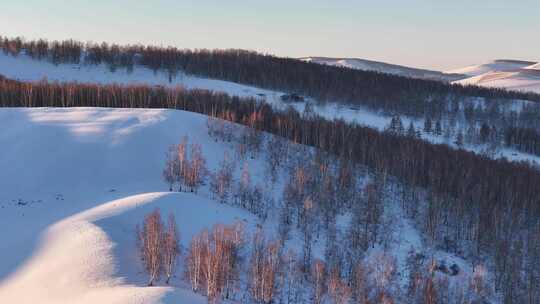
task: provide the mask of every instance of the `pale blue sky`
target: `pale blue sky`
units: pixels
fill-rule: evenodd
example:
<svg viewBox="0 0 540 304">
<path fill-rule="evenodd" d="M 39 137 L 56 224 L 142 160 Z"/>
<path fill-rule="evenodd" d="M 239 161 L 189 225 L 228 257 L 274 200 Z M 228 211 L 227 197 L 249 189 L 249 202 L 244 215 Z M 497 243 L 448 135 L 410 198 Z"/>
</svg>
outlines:
<svg viewBox="0 0 540 304">
<path fill-rule="evenodd" d="M 2 0 L 0 7 L 0 35 L 34 38 L 60 39 L 73 38 L 84 41 L 101 41 L 166 45 L 190 48 L 242 48 L 291 57 L 309 56 L 356 57 L 434 69 L 449 69 L 500 58 L 540 60 L 540 0 L 452 0 L 412 0 L 392 1 L 336 0 L 332 1 L 312 0 L 271 0 L 267 1 L 249 0 L 78 0 Z"/>
</svg>

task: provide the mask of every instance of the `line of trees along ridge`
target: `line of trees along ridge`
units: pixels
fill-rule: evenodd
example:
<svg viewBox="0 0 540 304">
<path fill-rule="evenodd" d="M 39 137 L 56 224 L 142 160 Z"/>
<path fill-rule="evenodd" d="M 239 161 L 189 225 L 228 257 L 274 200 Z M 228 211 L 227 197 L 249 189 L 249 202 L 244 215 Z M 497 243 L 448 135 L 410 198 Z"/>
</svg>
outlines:
<svg viewBox="0 0 540 304">
<path fill-rule="evenodd" d="M 112 71 L 120 68 L 133 69 L 135 65 L 142 65 L 154 70 L 161 70 L 167 72 L 173 77 L 179 73 L 183 73 L 224 80 L 276 90 L 301 93 L 323 101 L 328 100 L 363 105 L 373 108 L 412 113 L 418 108 L 427 108 L 426 104 L 439 100 L 445 101 L 449 98 L 472 97 L 482 97 L 490 99 L 517 99 L 540 101 L 540 94 L 510 91 L 502 89 L 457 85 L 436 81 L 416 79 L 370 71 L 364 71 L 306 62 L 290 58 L 283 58 L 239 49 L 219 50 L 198 49 L 194 50 L 151 46 L 84 43 L 72 40 L 59 41 L 35 40 L 27 41 L 19 37 L 11 38 L 0 36 L 0 48 L 7 54 L 17 56 L 23 53 L 35 59 L 47 60 L 55 64 L 65 63 L 106 64 Z"/>
</svg>

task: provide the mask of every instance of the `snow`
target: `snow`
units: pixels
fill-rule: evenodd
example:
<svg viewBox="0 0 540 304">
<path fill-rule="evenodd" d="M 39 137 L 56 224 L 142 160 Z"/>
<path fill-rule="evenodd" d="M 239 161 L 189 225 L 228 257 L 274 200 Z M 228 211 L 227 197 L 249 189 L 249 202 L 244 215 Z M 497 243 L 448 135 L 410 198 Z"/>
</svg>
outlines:
<svg viewBox="0 0 540 304">
<path fill-rule="evenodd" d="M 455 82 L 456 83 L 466 85 L 477 85 L 494 88 L 504 88 L 510 90 L 528 92 L 540 93 L 540 70 L 528 69 L 523 69 L 519 71 L 509 72 L 496 72 L 494 71 L 475 76 Z"/>
<path fill-rule="evenodd" d="M 477 65 L 473 65 L 462 68 L 447 71 L 446 73 L 452 73 L 463 74 L 469 76 L 477 76 L 488 72 L 499 71 L 499 72 L 510 71 L 525 68 L 536 63 L 534 62 L 523 61 L 513 60 L 496 60 L 483 64 Z"/>
<path fill-rule="evenodd" d="M 194 234 L 217 223 L 241 222 L 251 234 L 260 222 L 250 213 L 212 200 L 206 188 L 195 194 L 162 192 L 168 187 L 161 179 L 164 152 L 170 144 L 178 143 L 183 135 L 201 144 L 209 168 L 216 168 L 226 150 L 232 155 L 233 144 L 216 141 L 208 136 L 205 116 L 177 110 L 88 108 L 2 108 L 0 112 L 0 145 L 4 151 L 0 156 L 0 223 L 10 229 L 0 229 L 0 303 L 171 303 L 206 303 L 206 298 L 192 292 L 179 271 L 168 288 L 161 282 L 155 287 L 146 287 L 146 279 L 135 251 L 135 225 L 142 222 L 144 215 L 158 207 L 164 217 L 171 213 L 175 215 L 178 225 L 182 247 L 186 248 Z M 396 256 L 402 284 L 406 284 L 406 258 L 410 249 L 431 253 L 438 259 L 459 263 L 465 275 L 470 274 L 468 262 L 446 252 L 435 251 L 425 244 L 421 235 L 401 209 L 395 198 L 389 197 L 385 209 L 385 222 L 393 229 L 389 252 Z M 255 183 L 268 184 L 263 173 L 264 155 L 248 159 L 252 179 Z M 314 243 L 314 257 L 323 257 L 324 235 Z M 301 245 L 297 232 L 293 231 L 287 246 L 298 251 Z M 269 235 L 276 231 L 276 220 L 271 217 L 262 226 Z M 341 213 L 337 224 L 343 235 L 350 217 Z M 281 193 L 278 185 L 274 194 L 277 200 Z M 382 248 L 378 247 L 369 253 L 374 256 Z"/>
<path fill-rule="evenodd" d="M 451 74 L 430 70 L 421 69 L 386 63 L 375 61 L 356 58 L 338 58 L 316 57 L 305 57 L 299 59 L 308 62 L 336 66 L 367 71 L 373 71 L 401 76 L 416 78 L 449 82 L 463 78 L 464 76 L 457 73 Z"/>
<path fill-rule="evenodd" d="M 540 93 L 540 63 L 529 62 L 525 61 L 501 60 L 497 60 L 490 63 L 472 66 L 461 69 L 451 71 L 449 72 L 460 73 L 470 76 L 464 79 L 453 81 L 456 83 L 466 85 L 476 85 L 495 88 L 501 88 L 518 91 Z"/>
<path fill-rule="evenodd" d="M 232 95 L 243 97 L 253 97 L 259 99 L 264 98 L 277 100 L 282 94 L 279 92 L 272 91 L 226 81 L 205 78 L 180 74 L 170 79 L 168 73 L 161 71 L 154 71 L 145 67 L 139 66 L 134 67 L 133 71 L 128 71 L 124 68 L 120 68 L 112 72 L 105 64 L 95 65 L 63 64 L 56 65 L 50 62 L 43 60 L 35 60 L 28 56 L 22 54 L 16 57 L 0 52 L 0 74 L 8 78 L 24 81 L 39 81 L 45 79 L 52 81 L 72 81 L 88 83 L 109 84 L 113 83 L 124 84 L 138 84 L 161 85 L 173 87 L 180 85 L 189 89 L 205 89 L 222 92 Z"/>
<path fill-rule="evenodd" d="M 466 85 L 475 85 L 519 91 L 540 93 L 540 63 L 516 60 L 495 60 L 486 64 L 474 65 L 443 72 L 421 69 L 356 58 L 305 57 L 299 59 L 304 61 L 335 66 L 345 67 L 355 69 L 385 73 L 408 77 L 433 80 L 443 81 Z"/>
<path fill-rule="evenodd" d="M 526 67 L 525 69 L 540 70 L 540 63 L 536 63 L 536 64 Z"/>
<path fill-rule="evenodd" d="M 191 297 L 190 303 L 206 303 L 203 297 L 189 293 L 185 289 L 165 287 L 150 288 L 144 287 L 145 280 L 136 252 L 134 241 L 134 226 L 143 220 L 144 215 L 159 207 L 163 214 L 173 213 L 177 221 L 181 223 L 182 245 L 186 248 L 193 236 L 205 228 L 217 223 L 231 224 L 236 221 L 255 222 L 254 216 L 233 208 L 217 204 L 211 200 L 184 193 L 146 193 L 112 201 L 74 215 L 54 224 L 46 230 L 37 251 L 33 255 L 7 282 L 0 291 L 0 299 L 10 299 L 14 302 L 29 303 L 38 299 L 43 299 L 40 303 L 94 303 L 114 301 L 116 303 L 140 303 L 157 302 L 166 292 L 169 299 Z M 34 287 L 29 293 L 28 286 Z"/>
<path fill-rule="evenodd" d="M 45 108 L 22 109 L 0 108 L 0 122 L 4 131 L 0 133 L 0 145 L 4 151 L 0 157 L 0 221 L 4 229 L 0 229 L 0 303 L 51 303 L 173 303 L 177 302 L 206 303 L 205 299 L 185 288 L 145 287 L 145 277 L 139 270 L 139 262 L 133 255 L 135 224 L 141 222 L 144 215 L 158 206 L 165 217 L 170 211 L 176 215 L 183 245 L 187 245 L 193 234 L 216 223 L 231 223 L 240 220 L 252 231 L 255 224 L 255 217 L 247 212 L 217 203 L 203 195 L 154 192 L 166 190 L 167 186 L 161 181 L 161 170 L 165 151 L 170 144 L 177 143 L 184 134 L 201 143 L 209 166 L 215 168 L 230 145 L 217 143 L 207 135 L 206 117 L 198 114 L 171 110 L 80 108 L 63 109 Z M 250 165 L 254 170 L 254 179 L 261 180 L 261 160 L 250 160 Z"/>
</svg>

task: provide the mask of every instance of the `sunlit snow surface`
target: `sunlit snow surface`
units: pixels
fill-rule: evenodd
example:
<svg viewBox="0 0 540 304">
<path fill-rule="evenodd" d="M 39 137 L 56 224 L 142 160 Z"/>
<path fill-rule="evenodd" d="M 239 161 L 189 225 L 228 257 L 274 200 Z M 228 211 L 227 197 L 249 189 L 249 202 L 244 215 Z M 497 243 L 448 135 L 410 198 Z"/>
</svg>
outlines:
<svg viewBox="0 0 540 304">
<path fill-rule="evenodd" d="M 448 82 L 460 79 L 465 77 L 465 75 L 454 73 L 446 73 L 438 71 L 422 69 L 398 65 L 375 61 L 357 58 L 339 58 L 317 57 L 305 57 L 299 59 L 304 61 L 327 65 L 335 66 L 367 71 L 371 71 L 407 77 L 422 79 L 443 81 Z"/>
<path fill-rule="evenodd" d="M 209 167 L 215 167 L 230 146 L 216 142 L 207 136 L 206 117 L 197 114 L 170 110 L 153 110 L 82 108 L 60 109 L 45 108 L 17 109 L 0 108 L 0 144 L 2 151 L 0 158 L 0 218 L 0 237 L 0 303 L 148 303 L 186 301 L 190 303 L 206 303 L 205 299 L 182 287 L 180 279 L 176 278 L 172 287 L 144 287 L 146 279 L 135 252 L 135 225 L 141 222 L 144 215 L 159 207 L 165 217 L 170 211 L 176 216 L 181 234 L 182 245 L 187 246 L 193 234 L 216 223 L 230 224 L 241 220 L 251 232 L 255 223 L 255 217 L 244 211 L 216 203 L 205 195 L 169 193 L 161 179 L 161 170 L 165 151 L 170 144 L 179 142 L 182 136 L 186 135 L 202 144 Z M 255 173 L 262 171 L 258 160 L 251 160 L 255 180 L 262 178 Z"/>
<path fill-rule="evenodd" d="M 450 71 L 452 73 L 458 73 L 468 75 L 469 77 L 453 82 L 466 85 L 474 85 L 520 91 L 540 93 L 540 63 L 523 61 L 503 60 L 497 60 L 486 64 L 476 65 Z"/>
</svg>

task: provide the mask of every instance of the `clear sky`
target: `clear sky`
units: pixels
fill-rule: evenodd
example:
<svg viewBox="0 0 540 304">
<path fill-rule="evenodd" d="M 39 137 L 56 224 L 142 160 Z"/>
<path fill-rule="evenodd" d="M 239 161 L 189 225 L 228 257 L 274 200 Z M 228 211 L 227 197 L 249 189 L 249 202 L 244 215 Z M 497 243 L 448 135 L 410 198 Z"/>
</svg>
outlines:
<svg viewBox="0 0 540 304">
<path fill-rule="evenodd" d="M 0 35 L 34 38 L 61 39 L 72 38 L 85 41 L 171 45 L 188 48 L 244 48 L 288 57 L 315 56 L 342 57 L 355 57 L 433 69 L 449 69 L 501 58 L 540 61 L 540 0 L 402 0 L 398 1 L 380 0 L 267 0 L 67 0 L 0 0 Z"/>
</svg>

